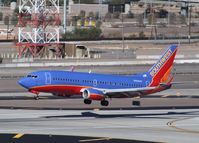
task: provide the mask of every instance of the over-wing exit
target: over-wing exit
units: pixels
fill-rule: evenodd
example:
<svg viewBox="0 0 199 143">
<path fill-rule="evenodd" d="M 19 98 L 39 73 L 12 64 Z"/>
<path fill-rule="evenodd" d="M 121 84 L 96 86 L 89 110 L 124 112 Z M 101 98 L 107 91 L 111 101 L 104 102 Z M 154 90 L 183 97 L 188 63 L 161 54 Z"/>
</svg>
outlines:
<svg viewBox="0 0 199 143">
<path fill-rule="evenodd" d="M 108 106 L 109 102 L 108 102 L 107 98 L 129 98 L 139 96 L 141 97 L 150 94 L 162 91 L 168 89 L 172 86 L 173 76 L 171 75 L 171 71 L 177 50 L 177 45 L 171 45 L 160 58 L 147 72 L 133 75 L 123 76 L 117 75 L 101 74 L 80 72 L 68 71 L 48 70 L 32 72 L 25 77 L 20 79 L 18 83 L 29 91 L 37 95 L 37 98 L 40 92 L 51 93 L 54 95 L 65 96 L 80 95 L 84 100 L 84 104 L 91 104 L 93 100 L 101 101 L 101 106 Z"/>
</svg>

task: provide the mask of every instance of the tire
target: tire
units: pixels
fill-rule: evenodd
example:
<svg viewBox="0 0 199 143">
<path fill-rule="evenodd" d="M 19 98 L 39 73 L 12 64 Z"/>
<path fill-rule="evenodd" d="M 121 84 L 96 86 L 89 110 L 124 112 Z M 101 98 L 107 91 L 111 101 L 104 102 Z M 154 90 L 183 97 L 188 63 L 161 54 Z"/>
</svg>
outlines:
<svg viewBox="0 0 199 143">
<path fill-rule="evenodd" d="M 86 99 L 84 99 L 84 103 L 87 104 L 91 104 L 92 102 L 92 100 Z"/>
<path fill-rule="evenodd" d="M 35 100 L 39 100 L 39 96 L 35 96 L 34 98 Z"/>
<path fill-rule="evenodd" d="M 135 106 L 141 106 L 141 105 L 140 101 L 132 101 L 132 105 Z"/>
<path fill-rule="evenodd" d="M 102 100 L 101 103 L 102 106 L 108 106 L 109 104 L 110 103 L 106 100 Z"/>
</svg>

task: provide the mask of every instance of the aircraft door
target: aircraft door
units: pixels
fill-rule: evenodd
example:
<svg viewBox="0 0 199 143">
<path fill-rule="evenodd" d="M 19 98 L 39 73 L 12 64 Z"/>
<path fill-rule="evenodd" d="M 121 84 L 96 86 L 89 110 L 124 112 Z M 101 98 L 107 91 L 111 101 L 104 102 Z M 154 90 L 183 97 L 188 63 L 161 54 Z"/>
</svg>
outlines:
<svg viewBox="0 0 199 143">
<path fill-rule="evenodd" d="M 45 84 L 51 84 L 51 74 L 49 72 L 45 72 Z"/>
<path fill-rule="evenodd" d="M 147 86 L 151 83 L 148 81 L 144 82 L 146 83 L 146 87 Z"/>
</svg>

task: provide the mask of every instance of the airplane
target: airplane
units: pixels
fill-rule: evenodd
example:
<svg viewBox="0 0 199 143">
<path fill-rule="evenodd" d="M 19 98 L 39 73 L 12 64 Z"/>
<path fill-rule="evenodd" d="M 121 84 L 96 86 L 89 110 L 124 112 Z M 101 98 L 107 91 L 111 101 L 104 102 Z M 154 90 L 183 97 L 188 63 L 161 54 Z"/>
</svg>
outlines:
<svg viewBox="0 0 199 143">
<path fill-rule="evenodd" d="M 108 106 L 109 102 L 106 98 L 128 98 L 139 97 L 169 89 L 172 86 L 173 76 L 171 72 L 172 67 L 178 47 L 177 45 L 173 44 L 168 47 L 168 48 L 160 58 L 147 72 L 129 75 L 126 76 L 122 75 L 101 74 L 71 71 L 49 70 L 44 70 L 33 72 L 24 77 L 19 79 L 18 83 L 25 88 L 30 92 L 36 94 L 35 98 L 38 99 L 40 92 L 48 93 L 52 93 L 53 95 L 69 97 L 75 95 L 81 96 L 84 100 L 84 104 L 91 104 L 93 100 L 101 101 L 101 106 Z"/>
</svg>

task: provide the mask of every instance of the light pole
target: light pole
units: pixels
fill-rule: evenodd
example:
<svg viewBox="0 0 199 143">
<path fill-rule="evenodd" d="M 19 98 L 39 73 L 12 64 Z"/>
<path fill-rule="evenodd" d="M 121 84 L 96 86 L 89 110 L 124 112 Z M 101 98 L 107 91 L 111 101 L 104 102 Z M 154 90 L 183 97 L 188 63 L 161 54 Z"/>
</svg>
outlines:
<svg viewBox="0 0 199 143">
<path fill-rule="evenodd" d="M 7 41 L 8 39 L 8 35 L 10 22 L 10 15 L 8 15 L 8 19 L 7 28 Z"/>
<path fill-rule="evenodd" d="M 145 26 L 146 15 L 146 11 L 147 7 L 146 5 L 146 1 L 144 1 L 144 22 L 143 22 Z"/>
<path fill-rule="evenodd" d="M 101 8 L 102 0 L 100 0 L 98 1 L 99 5 L 98 9 L 99 7 L 98 11 L 99 13 L 98 14 L 100 21 L 101 19 L 101 13 L 100 15 Z"/>
<path fill-rule="evenodd" d="M 67 4 L 67 0 L 64 0 L 64 35 L 66 32 L 66 23 L 67 21 L 66 22 L 67 16 L 66 12 Z"/>
<path fill-rule="evenodd" d="M 124 53 L 124 23 L 123 25 L 124 20 L 123 13 L 121 13 L 121 17 L 122 25 L 122 49 Z"/>
<path fill-rule="evenodd" d="M 171 7 L 170 2 L 171 4 L 170 0 L 169 1 L 169 5 L 168 18 L 168 27 L 170 24 L 170 5 Z"/>
<path fill-rule="evenodd" d="M 188 5 L 189 11 L 189 36 L 188 34 L 189 45 L 191 42 L 191 16 L 192 10 L 192 6 Z"/>
<path fill-rule="evenodd" d="M 79 12 L 80 14 L 80 0 L 78 0 L 78 4 Z"/>
</svg>

